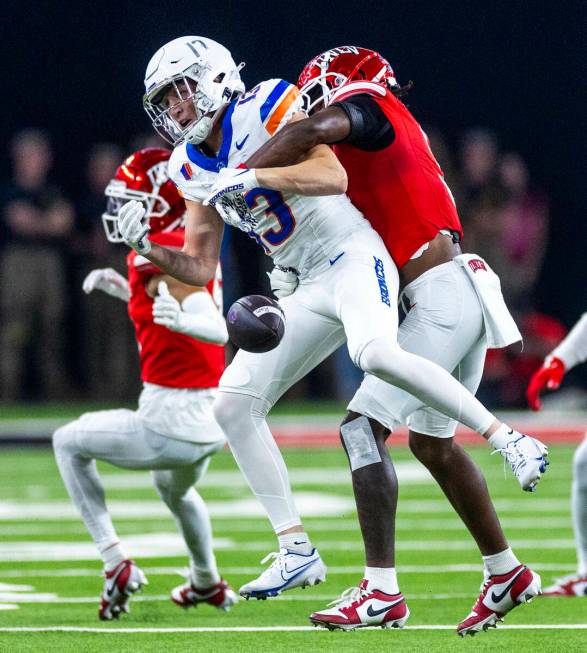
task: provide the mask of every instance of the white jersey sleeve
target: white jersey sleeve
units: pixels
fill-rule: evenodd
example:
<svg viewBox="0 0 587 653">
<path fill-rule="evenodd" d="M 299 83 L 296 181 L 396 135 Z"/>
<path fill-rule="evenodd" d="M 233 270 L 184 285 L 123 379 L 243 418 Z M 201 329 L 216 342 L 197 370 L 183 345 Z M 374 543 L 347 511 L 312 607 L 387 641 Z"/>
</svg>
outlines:
<svg viewBox="0 0 587 653">
<path fill-rule="evenodd" d="M 587 361 L 587 313 L 584 313 L 563 341 L 552 351 L 551 356 L 559 358 L 564 364 L 566 369 L 569 370 L 581 363 Z"/>
<path fill-rule="evenodd" d="M 251 190 L 243 196 L 249 209 L 241 210 L 236 219 L 242 221 L 237 225 L 258 242 L 266 254 L 271 256 L 277 264 L 304 272 L 339 252 L 341 242 L 355 230 L 368 224 L 362 215 L 345 195 L 309 197 L 259 187 Z M 169 165 L 170 175 L 185 199 L 201 202 L 208 196 L 210 185 L 220 170 L 225 167 L 236 168 L 243 164 L 300 110 L 300 97 L 298 88 L 282 79 L 272 79 L 261 82 L 229 105 L 222 118 L 222 137 L 219 150 L 215 156 L 207 156 L 202 149 L 190 144 L 182 144 L 174 150 Z"/>
</svg>

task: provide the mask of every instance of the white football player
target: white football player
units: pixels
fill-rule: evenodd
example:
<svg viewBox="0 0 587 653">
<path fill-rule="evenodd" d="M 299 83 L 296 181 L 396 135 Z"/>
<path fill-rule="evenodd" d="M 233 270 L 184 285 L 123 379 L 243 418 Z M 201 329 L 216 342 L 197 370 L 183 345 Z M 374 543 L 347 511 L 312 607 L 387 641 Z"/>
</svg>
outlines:
<svg viewBox="0 0 587 653">
<path fill-rule="evenodd" d="M 587 596 L 587 436 L 575 452 L 573 463 L 572 512 L 577 548 L 578 568 L 576 573 L 557 580 L 555 584 L 545 589 L 544 594 L 548 596 Z M 559 388 L 566 373 L 577 365 L 587 361 L 587 312 L 580 319 L 563 341 L 547 356 L 542 366 L 533 376 L 528 386 L 527 395 L 530 407 L 534 410 L 539 410 L 543 407 L 539 396 L 542 389 L 555 390 Z"/>
<path fill-rule="evenodd" d="M 314 148 L 303 162 L 286 169 L 235 170 L 288 121 L 300 118 L 298 88 L 280 79 L 266 80 L 244 93 L 237 66 L 226 48 L 207 38 L 192 36 L 173 40 L 155 53 L 146 70 L 144 104 L 156 127 L 176 146 L 170 162 L 170 174 L 187 200 L 186 241 L 181 254 L 150 242 L 141 204 L 130 202 L 119 211 L 121 231 L 128 244 L 169 274 L 187 283 L 204 284 L 216 268 L 223 228 L 213 204 L 226 222 L 246 231 L 283 270 L 298 275 L 299 288 L 281 302 L 287 324 L 285 336 L 277 348 L 261 355 L 239 351 L 222 378 L 214 412 L 229 441 L 232 451 L 251 488 L 266 509 L 279 540 L 280 552 L 270 555 L 275 561 L 260 577 L 240 588 L 244 597 L 267 598 L 287 589 L 323 582 L 327 570 L 303 529 L 291 493 L 285 464 L 266 423 L 266 415 L 275 402 L 290 387 L 346 341 L 352 360 L 362 369 L 412 393 L 426 403 L 484 435 L 508 430 L 447 372 L 431 362 L 401 350 L 396 342 L 398 271 L 379 237 L 346 196 L 346 173 L 327 145 Z M 370 440 L 358 434 L 356 455 L 362 459 L 378 455 Z M 536 465 L 534 480 L 541 476 Z"/>
<path fill-rule="evenodd" d="M 145 382 L 137 411 L 122 409 L 87 413 L 55 431 L 53 445 L 58 466 L 68 492 L 79 511 L 104 563 L 105 582 L 99 609 L 100 620 L 112 620 L 128 610 L 130 596 L 141 589 L 146 580 L 142 570 L 127 556 L 114 528 L 105 503 L 104 490 L 96 468 L 96 459 L 127 469 L 151 470 L 155 488 L 176 519 L 190 554 L 190 572 L 188 582 L 172 590 L 171 599 L 183 608 L 205 602 L 226 611 L 237 601 L 237 595 L 219 575 L 213 550 L 211 524 L 206 506 L 193 485 L 205 474 L 211 456 L 224 447 L 224 437 L 211 412 L 216 386 L 224 368 L 224 345 L 228 336 L 221 310 L 220 278 L 216 274 L 206 287 L 195 288 L 164 275 L 149 261 L 132 250 L 127 258 L 128 279 L 110 268 L 93 270 L 84 280 L 83 288 L 87 294 L 97 289 L 125 302 L 134 325 L 140 352 L 141 379 Z M 185 205 L 167 174 L 169 151 L 161 148 L 148 148 L 132 154 L 117 170 L 106 190 L 108 210 L 102 217 L 108 240 L 122 243 L 118 226 L 117 209 L 132 197 L 148 208 L 146 216 L 155 241 L 179 249 L 183 245 Z"/>
</svg>

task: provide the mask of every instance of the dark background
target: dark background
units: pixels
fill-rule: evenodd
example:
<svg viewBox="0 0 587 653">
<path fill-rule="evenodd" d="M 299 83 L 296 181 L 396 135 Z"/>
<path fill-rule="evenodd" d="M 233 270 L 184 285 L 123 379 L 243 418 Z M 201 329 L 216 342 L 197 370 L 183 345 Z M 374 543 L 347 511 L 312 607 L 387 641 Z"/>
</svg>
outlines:
<svg viewBox="0 0 587 653">
<path fill-rule="evenodd" d="M 401 81 L 414 80 L 416 85 L 408 104 L 424 126 L 433 125 L 454 140 L 466 128 L 481 125 L 495 130 L 504 148 L 519 151 L 528 162 L 533 177 L 550 197 L 552 234 L 539 289 L 539 306 L 571 325 L 585 308 L 585 247 L 587 239 L 584 181 L 587 168 L 585 149 L 585 36 L 587 24 L 585 2 L 348 2 L 115 2 L 2 2 L 2 61 L 0 84 L 3 94 L 0 145 L 3 153 L 0 176 L 8 174 L 6 147 L 13 132 L 25 126 L 44 127 L 52 134 L 57 152 L 57 172 L 73 195 L 81 182 L 84 157 L 90 143 L 107 140 L 127 144 L 133 135 L 151 129 L 141 105 L 143 72 L 150 57 L 164 42 L 184 34 L 204 35 L 224 43 L 232 52 L 236 61 L 246 61 L 243 77 L 247 86 L 268 77 L 282 77 L 294 81 L 308 59 L 327 48 L 348 43 L 380 50 L 389 59 Z"/>
</svg>

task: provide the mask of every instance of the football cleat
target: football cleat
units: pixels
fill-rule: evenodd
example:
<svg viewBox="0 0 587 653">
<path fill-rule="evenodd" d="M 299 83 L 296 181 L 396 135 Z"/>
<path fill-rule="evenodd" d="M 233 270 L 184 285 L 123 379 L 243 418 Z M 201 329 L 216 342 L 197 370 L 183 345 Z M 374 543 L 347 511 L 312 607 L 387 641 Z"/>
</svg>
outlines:
<svg viewBox="0 0 587 653">
<path fill-rule="evenodd" d="M 555 584 L 544 589 L 543 594 L 545 596 L 555 596 L 578 597 L 587 597 L 587 575 L 572 574 L 555 580 Z"/>
<path fill-rule="evenodd" d="M 512 471 L 518 480 L 523 490 L 532 492 L 536 491 L 536 486 L 549 464 L 548 457 L 548 448 L 539 440 L 512 430 L 512 439 L 502 448 L 496 450 L 491 454 L 500 453 L 511 467 Z"/>
<path fill-rule="evenodd" d="M 131 560 L 124 560 L 117 565 L 113 570 L 104 573 L 105 579 L 104 588 L 101 597 L 99 611 L 99 619 L 106 620 L 118 619 L 121 613 L 128 613 L 130 596 L 141 590 L 148 582 L 142 570 Z"/>
<path fill-rule="evenodd" d="M 403 628 L 409 617 L 410 613 L 402 593 L 391 595 L 376 589 L 369 589 L 368 582 L 365 578 L 358 587 L 353 587 L 345 590 L 339 598 L 329 604 L 328 609 L 310 614 L 310 621 L 316 626 L 334 630 L 338 629 L 347 631 L 365 627 L 396 628 Z"/>
<path fill-rule="evenodd" d="M 171 591 L 171 599 L 177 605 L 184 608 L 195 607 L 202 603 L 206 603 L 224 611 L 229 611 L 238 601 L 238 597 L 234 591 L 223 578 L 219 583 L 207 588 L 196 588 L 191 582 L 178 586 Z"/>
<path fill-rule="evenodd" d="M 483 585 L 481 593 L 470 614 L 457 626 L 457 634 L 461 636 L 474 635 L 478 632 L 497 626 L 497 622 L 502 621 L 504 616 L 519 604 L 531 602 L 533 598 L 541 594 L 541 581 L 540 576 L 524 565 L 519 565 L 506 574 L 490 576 Z"/>
<path fill-rule="evenodd" d="M 256 579 L 242 586 L 239 591 L 240 595 L 247 599 L 251 598 L 262 599 L 274 597 L 284 591 L 300 587 L 313 586 L 325 581 L 326 575 L 326 568 L 319 554 L 315 548 L 307 555 L 293 552 L 285 548 L 281 548 L 279 552 L 271 552 L 261 561 L 261 565 L 273 559 L 272 564 Z"/>
</svg>

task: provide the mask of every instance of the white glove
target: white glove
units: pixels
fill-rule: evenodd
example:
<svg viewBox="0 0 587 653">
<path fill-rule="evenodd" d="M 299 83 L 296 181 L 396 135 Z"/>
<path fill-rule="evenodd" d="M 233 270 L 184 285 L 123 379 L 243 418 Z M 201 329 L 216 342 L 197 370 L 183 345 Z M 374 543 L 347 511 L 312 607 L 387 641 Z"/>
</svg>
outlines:
<svg viewBox="0 0 587 653">
<path fill-rule="evenodd" d="M 259 187 L 254 169 L 239 169 L 223 168 L 218 174 L 214 182 L 209 189 L 209 194 L 205 199 L 203 203 L 215 207 L 217 203 L 225 196 L 233 196 L 237 194 L 243 194 L 254 188 Z"/>
<path fill-rule="evenodd" d="M 151 244 L 147 236 L 150 230 L 150 226 L 143 221 L 146 211 L 144 205 L 140 202 L 136 200 L 131 200 L 122 206 L 118 213 L 118 222 L 119 230 L 126 243 L 141 255 L 145 255 L 149 253 L 151 249 Z"/>
<path fill-rule="evenodd" d="M 155 297 L 153 305 L 153 318 L 154 323 L 165 327 L 173 331 L 183 333 L 185 328 L 182 323 L 184 315 L 181 307 L 178 301 L 170 294 L 168 286 L 165 281 L 160 281 L 158 285 L 158 295 Z"/>
<path fill-rule="evenodd" d="M 267 273 L 270 280 L 271 289 L 274 295 L 279 299 L 289 296 L 295 291 L 299 283 L 299 277 L 293 270 L 285 268 L 276 265 L 271 272 Z"/>
<path fill-rule="evenodd" d="M 197 291 L 186 297 L 183 302 L 183 308 L 175 298 L 170 295 L 166 282 L 161 281 L 158 286 L 158 294 L 154 301 L 153 308 L 154 323 L 165 327 L 175 332 L 180 333 L 198 340 L 221 345 L 226 343 L 228 339 L 228 334 L 225 320 L 208 292 Z"/>
<path fill-rule="evenodd" d="M 128 302 L 130 298 L 129 284 L 126 278 L 111 268 L 92 270 L 86 277 L 83 282 L 82 287 L 83 291 L 88 294 L 97 289 L 102 291 L 109 295 L 122 300 Z"/>
</svg>

